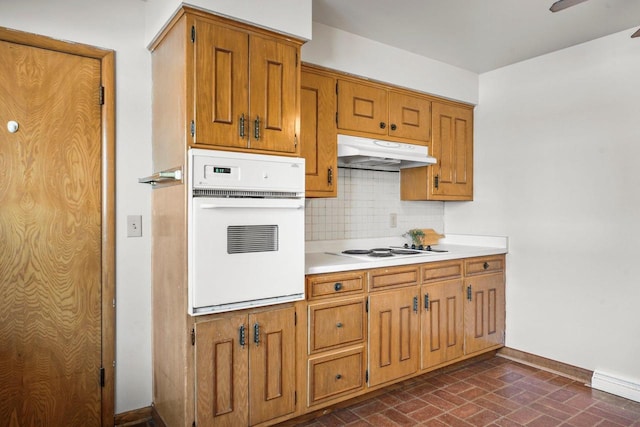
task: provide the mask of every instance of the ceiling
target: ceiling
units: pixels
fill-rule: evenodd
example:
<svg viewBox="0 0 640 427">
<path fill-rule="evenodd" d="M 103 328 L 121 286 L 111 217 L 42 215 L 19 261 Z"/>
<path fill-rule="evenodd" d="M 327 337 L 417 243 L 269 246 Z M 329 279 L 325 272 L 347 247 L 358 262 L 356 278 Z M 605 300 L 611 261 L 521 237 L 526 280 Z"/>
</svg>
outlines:
<svg viewBox="0 0 640 427">
<path fill-rule="evenodd" d="M 317 22 L 478 73 L 488 71 L 624 30 L 629 30 L 629 37 L 640 24 L 640 0 L 590 0 L 556 13 L 549 12 L 549 8 L 555 0 L 313 0 L 313 21 Z M 640 43 L 640 38 L 629 39 L 629 43 Z"/>
</svg>

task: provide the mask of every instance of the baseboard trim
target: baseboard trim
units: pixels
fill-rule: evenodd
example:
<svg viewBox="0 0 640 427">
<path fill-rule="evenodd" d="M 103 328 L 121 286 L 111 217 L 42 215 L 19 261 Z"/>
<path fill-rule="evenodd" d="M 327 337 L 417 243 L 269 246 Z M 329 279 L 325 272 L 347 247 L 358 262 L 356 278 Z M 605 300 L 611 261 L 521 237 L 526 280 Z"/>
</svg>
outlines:
<svg viewBox="0 0 640 427">
<path fill-rule="evenodd" d="M 592 388 L 619 396 L 638 402 L 640 402 L 640 384 L 597 371 L 595 371 L 592 377 L 591 384 Z"/>
<path fill-rule="evenodd" d="M 121 413 L 115 415 L 114 419 L 115 427 L 124 427 L 141 423 L 152 419 L 152 406 L 141 408 Z"/>
<path fill-rule="evenodd" d="M 593 375 L 593 371 L 581 368 L 529 353 L 511 348 L 504 347 L 497 352 L 497 356 L 502 357 L 520 363 L 547 371 L 559 375 L 566 377 L 590 386 Z"/>
</svg>

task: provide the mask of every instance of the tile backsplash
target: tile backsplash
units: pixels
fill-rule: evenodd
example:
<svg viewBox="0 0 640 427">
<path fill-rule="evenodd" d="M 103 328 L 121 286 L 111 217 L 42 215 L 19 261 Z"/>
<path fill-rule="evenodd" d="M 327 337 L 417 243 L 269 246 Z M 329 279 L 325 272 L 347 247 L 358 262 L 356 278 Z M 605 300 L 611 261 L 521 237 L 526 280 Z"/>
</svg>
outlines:
<svg viewBox="0 0 640 427">
<path fill-rule="evenodd" d="M 444 233 L 444 202 L 430 201 L 400 201 L 400 172 L 374 171 L 339 167 L 338 172 L 338 198 L 306 199 L 305 239 L 309 241 L 314 240 L 332 240 L 389 237 L 398 237 L 411 228 L 433 228 L 436 232 Z M 397 223 L 396 227 L 391 226 L 391 215 L 396 213 Z"/>
</svg>

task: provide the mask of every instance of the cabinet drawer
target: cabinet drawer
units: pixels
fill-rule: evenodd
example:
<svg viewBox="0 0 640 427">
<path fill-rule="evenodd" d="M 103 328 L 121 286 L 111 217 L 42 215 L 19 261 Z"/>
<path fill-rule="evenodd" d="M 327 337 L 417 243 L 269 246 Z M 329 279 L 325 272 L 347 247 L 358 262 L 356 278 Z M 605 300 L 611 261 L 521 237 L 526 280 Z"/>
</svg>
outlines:
<svg viewBox="0 0 640 427">
<path fill-rule="evenodd" d="M 451 280 L 461 278 L 463 274 L 463 266 L 462 261 L 456 261 L 452 262 L 445 262 L 429 263 L 422 266 L 422 283 L 428 283 L 436 281 Z"/>
<path fill-rule="evenodd" d="M 309 375 L 308 394 L 309 398 L 308 402 L 309 406 L 336 397 L 361 390 L 364 386 L 364 375 L 365 355 L 363 346 L 353 349 L 328 355 L 310 359 L 308 363 Z"/>
<path fill-rule="evenodd" d="M 371 270 L 370 275 L 370 290 L 416 285 L 418 281 L 419 268 L 416 266 L 408 266 L 410 267 L 383 268 Z"/>
<path fill-rule="evenodd" d="M 494 257 L 490 257 L 476 258 L 465 261 L 465 275 L 470 276 L 482 274 L 486 274 L 500 272 L 504 271 L 505 257 L 503 256 L 498 256 Z"/>
<path fill-rule="evenodd" d="M 365 302 L 363 298 L 343 300 L 339 302 L 316 304 L 309 305 L 309 352 L 311 353 L 346 344 L 363 342 L 365 334 L 365 323 L 366 319 Z"/>
<path fill-rule="evenodd" d="M 307 293 L 309 299 L 360 293 L 364 292 L 364 277 L 365 273 L 361 271 L 355 272 L 307 276 Z"/>
</svg>

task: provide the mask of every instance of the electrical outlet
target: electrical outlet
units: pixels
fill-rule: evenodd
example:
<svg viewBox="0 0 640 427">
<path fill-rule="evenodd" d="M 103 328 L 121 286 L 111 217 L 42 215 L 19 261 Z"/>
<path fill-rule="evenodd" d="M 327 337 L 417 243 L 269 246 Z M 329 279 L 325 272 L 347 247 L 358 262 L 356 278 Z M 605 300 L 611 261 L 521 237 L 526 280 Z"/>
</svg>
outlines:
<svg viewBox="0 0 640 427">
<path fill-rule="evenodd" d="M 397 226 L 397 214 L 395 213 L 391 213 L 390 216 L 390 228 L 396 228 Z"/>
<path fill-rule="evenodd" d="M 127 237 L 142 237 L 142 215 L 128 215 L 127 218 Z"/>
</svg>

